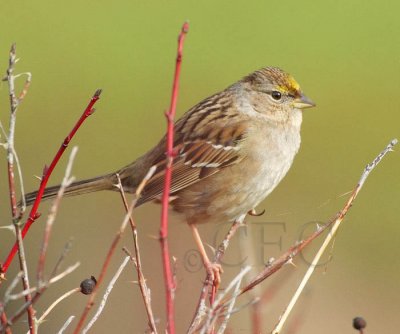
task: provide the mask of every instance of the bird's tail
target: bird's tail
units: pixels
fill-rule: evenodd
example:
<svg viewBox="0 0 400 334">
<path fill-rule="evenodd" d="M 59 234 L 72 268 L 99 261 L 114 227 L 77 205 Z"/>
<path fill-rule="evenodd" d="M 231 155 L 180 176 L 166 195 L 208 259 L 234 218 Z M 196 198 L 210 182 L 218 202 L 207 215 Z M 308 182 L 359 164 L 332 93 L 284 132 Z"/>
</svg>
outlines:
<svg viewBox="0 0 400 334">
<path fill-rule="evenodd" d="M 116 178 L 114 173 L 106 175 L 79 181 L 73 183 L 65 189 L 64 196 L 71 196 L 93 192 L 103 190 L 110 190 L 115 188 Z M 61 185 L 55 185 L 57 186 L 52 186 L 45 189 L 42 199 L 45 200 L 50 199 L 56 197 Z M 24 195 L 27 206 L 31 205 L 35 200 L 39 191 L 35 191 Z"/>
</svg>

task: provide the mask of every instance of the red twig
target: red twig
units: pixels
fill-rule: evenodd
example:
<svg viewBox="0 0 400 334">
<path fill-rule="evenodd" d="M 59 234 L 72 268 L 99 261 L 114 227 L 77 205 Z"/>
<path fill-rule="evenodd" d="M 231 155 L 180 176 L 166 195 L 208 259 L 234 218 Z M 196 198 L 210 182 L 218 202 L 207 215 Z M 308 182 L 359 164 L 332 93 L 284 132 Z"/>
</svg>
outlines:
<svg viewBox="0 0 400 334">
<path fill-rule="evenodd" d="M 94 111 L 93 107 L 99 98 L 101 93 L 100 89 L 95 92 L 88 105 L 79 119 L 69 134 L 64 140 L 61 146 L 53 159 L 53 160 L 48 168 L 45 168 L 38 192 L 38 194 L 32 207 L 28 218 L 21 232 L 23 239 L 27 233 L 31 226 L 34 222 L 40 215 L 37 211 L 41 201 L 43 195 L 48 181 L 54 169 L 68 145 L 71 140 L 83 123 Z M 3 264 L 1 269 L 2 273 L 6 273 L 18 249 L 17 243 L 15 243 L 9 254 Z"/>
<path fill-rule="evenodd" d="M 174 312 L 174 305 L 173 303 L 175 286 L 171 266 L 168 243 L 167 241 L 168 233 L 168 214 L 170 190 L 172 174 L 172 166 L 174 155 L 173 145 L 174 141 L 174 120 L 179 89 L 179 82 L 182 58 L 183 45 L 185 37 L 189 29 L 189 25 L 186 21 L 182 27 L 181 31 L 178 38 L 178 46 L 175 71 L 170 108 L 166 114 L 167 122 L 167 145 L 166 149 L 167 161 L 165 172 L 165 178 L 164 189 L 162 199 L 162 207 L 160 231 L 160 240 L 162 255 L 164 274 L 166 293 L 167 324 L 168 332 L 170 334 L 175 333 Z"/>
</svg>

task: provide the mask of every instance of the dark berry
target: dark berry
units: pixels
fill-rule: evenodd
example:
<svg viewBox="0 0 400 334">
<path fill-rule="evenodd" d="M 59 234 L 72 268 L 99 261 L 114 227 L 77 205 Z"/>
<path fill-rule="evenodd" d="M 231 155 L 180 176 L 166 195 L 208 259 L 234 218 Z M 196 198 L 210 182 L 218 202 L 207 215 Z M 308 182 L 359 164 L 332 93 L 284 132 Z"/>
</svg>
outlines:
<svg viewBox="0 0 400 334">
<path fill-rule="evenodd" d="M 356 330 L 360 330 L 365 328 L 367 323 L 366 322 L 364 318 L 360 317 L 355 317 L 353 320 L 353 326 Z"/>
<path fill-rule="evenodd" d="M 81 291 L 83 294 L 88 295 L 92 293 L 97 283 L 97 282 L 94 276 L 91 276 L 91 278 L 83 280 L 80 285 Z"/>
</svg>

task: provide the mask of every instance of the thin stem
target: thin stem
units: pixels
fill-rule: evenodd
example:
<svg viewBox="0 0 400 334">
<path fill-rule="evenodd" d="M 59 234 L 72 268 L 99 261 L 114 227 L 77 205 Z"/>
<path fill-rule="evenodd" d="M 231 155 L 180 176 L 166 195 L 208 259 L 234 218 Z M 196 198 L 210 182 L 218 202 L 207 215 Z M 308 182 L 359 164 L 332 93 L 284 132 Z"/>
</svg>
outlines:
<svg viewBox="0 0 400 334">
<path fill-rule="evenodd" d="M 142 264 L 141 260 L 140 249 L 138 239 L 137 226 L 131 214 L 129 220 L 131 227 L 133 236 L 133 240 L 135 253 L 135 258 L 132 258 L 136 269 L 138 281 L 142 297 L 145 307 L 148 319 L 148 324 L 150 328 L 151 333 L 157 334 L 157 329 L 155 323 L 153 311 L 151 305 L 151 301 L 150 290 L 147 286 L 146 281 L 142 269 Z M 127 201 L 119 175 L 117 173 L 118 187 L 126 212 L 129 208 Z M 154 165 L 150 171 L 151 175 L 155 172 L 156 168 Z"/>
<path fill-rule="evenodd" d="M 166 114 L 167 122 L 167 139 L 166 148 L 167 162 L 165 170 L 165 179 L 162 200 L 162 206 L 160 230 L 160 241 L 162 253 L 163 268 L 165 284 L 166 296 L 167 322 L 167 330 L 169 334 L 175 334 L 174 309 L 174 302 L 173 304 L 175 285 L 171 266 L 168 242 L 167 240 L 168 234 L 168 218 L 169 200 L 172 175 L 172 166 L 174 155 L 174 149 L 173 145 L 174 141 L 174 120 L 179 89 L 179 82 L 181 67 L 183 46 L 184 40 L 189 28 L 189 24 L 185 22 L 182 27 L 181 31 L 178 38 L 178 48 L 176 60 L 176 64 L 172 92 L 171 102 L 169 110 Z"/>
<path fill-rule="evenodd" d="M 97 292 L 104 278 L 110 263 L 112 257 L 115 252 L 117 246 L 122 237 L 123 233 L 124 232 L 129 221 L 129 219 L 140 195 L 140 190 L 144 188 L 145 184 L 147 183 L 155 169 L 151 168 L 138 187 L 139 191 L 138 192 L 132 201 L 119 229 L 116 234 L 110 246 L 105 259 L 93 291 L 88 299 L 86 306 L 82 313 L 78 323 L 74 331 L 75 334 L 80 333 L 88 314 L 94 303 L 94 300 L 97 294 Z"/>
</svg>

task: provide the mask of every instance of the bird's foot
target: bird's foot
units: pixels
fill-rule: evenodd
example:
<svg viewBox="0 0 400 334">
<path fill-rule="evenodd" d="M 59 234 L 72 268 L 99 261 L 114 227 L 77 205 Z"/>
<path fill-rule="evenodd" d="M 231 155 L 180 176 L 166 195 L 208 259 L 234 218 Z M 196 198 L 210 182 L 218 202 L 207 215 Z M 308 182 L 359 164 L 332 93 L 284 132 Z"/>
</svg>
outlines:
<svg viewBox="0 0 400 334">
<path fill-rule="evenodd" d="M 204 264 L 208 277 L 208 281 L 211 282 L 216 289 L 217 290 L 220 284 L 221 280 L 221 275 L 223 272 L 223 270 L 221 264 L 216 263 L 212 262 L 208 262 Z"/>
</svg>

